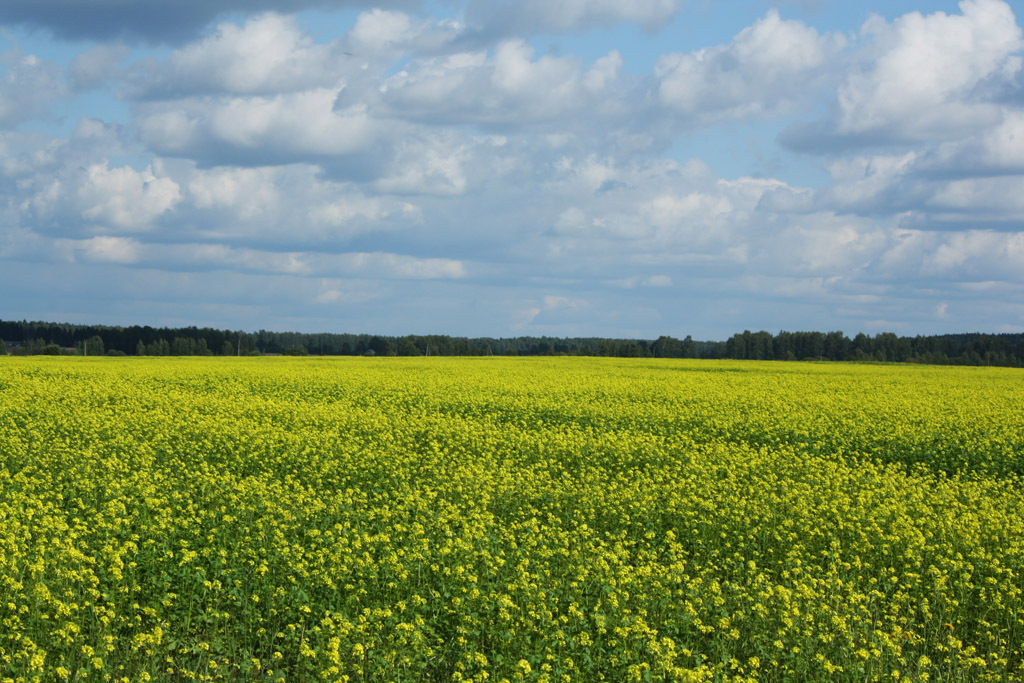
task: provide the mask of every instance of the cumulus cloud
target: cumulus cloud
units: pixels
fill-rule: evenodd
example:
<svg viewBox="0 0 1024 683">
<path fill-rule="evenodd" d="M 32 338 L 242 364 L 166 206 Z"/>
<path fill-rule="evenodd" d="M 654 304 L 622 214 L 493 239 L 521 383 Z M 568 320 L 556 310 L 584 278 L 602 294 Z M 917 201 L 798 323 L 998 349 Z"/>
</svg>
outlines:
<svg viewBox="0 0 1024 683">
<path fill-rule="evenodd" d="M 69 80 L 74 90 L 80 91 L 103 86 L 117 77 L 120 65 L 132 54 L 126 46 L 116 45 L 95 45 L 81 52 L 73 58 L 68 67 L 68 74 Z"/>
<path fill-rule="evenodd" d="M 182 243 L 178 244 L 144 243 L 135 238 L 116 236 L 98 236 L 86 239 L 59 239 L 55 241 L 56 254 L 66 253 L 70 259 L 91 263 L 108 263 L 189 271 L 232 270 L 241 272 L 316 278 L 329 277 L 370 277 L 386 280 L 416 280 L 461 279 L 467 276 L 465 264 L 456 259 L 424 258 L 381 252 L 354 252 L 333 254 L 318 252 L 283 252 L 211 243 Z"/>
<path fill-rule="evenodd" d="M 1011 82 L 1021 67 L 1021 60 L 1015 53 L 1022 48 L 1021 31 L 1011 8 L 1001 0 L 964 0 L 960 3 L 961 15 L 908 13 L 890 24 L 875 16 L 864 25 L 863 33 L 876 43 L 868 49 L 872 60 L 866 67 L 850 75 L 839 88 L 837 129 L 840 134 L 876 134 L 916 140 L 962 134 L 963 130 L 993 125 L 1001 119 L 999 106 L 982 92 L 983 85 L 997 90 Z"/>
<path fill-rule="evenodd" d="M 19 46 L 0 53 L 0 128 L 10 128 L 32 118 L 45 114 L 50 106 L 68 93 L 60 71 L 56 64 L 32 54 L 25 54 Z"/>
<path fill-rule="evenodd" d="M 290 249 L 316 247 L 326 249 L 337 248 L 362 235 L 384 236 L 416 228 L 423 220 L 421 209 L 413 202 L 393 196 L 369 194 L 353 184 L 325 179 L 315 166 L 306 164 L 249 168 L 224 167 L 208 169 L 196 168 L 193 164 L 178 162 L 175 176 L 185 190 L 183 202 L 177 208 L 181 221 L 191 226 L 184 238 L 240 245 L 261 244 L 267 248 Z"/>
<path fill-rule="evenodd" d="M 234 211 L 239 219 L 252 220 L 260 215 L 276 211 L 283 202 L 278 184 L 276 174 L 272 168 L 221 168 L 194 172 L 188 182 L 188 191 L 195 208 L 201 210 L 229 209 Z"/>
<path fill-rule="evenodd" d="M 910 12 L 889 22 L 875 15 L 862 26 L 860 50 L 838 86 L 834 118 L 823 122 L 795 125 L 783 135 L 782 142 L 795 149 L 826 150 L 862 145 L 911 144 L 957 140 L 1001 124 L 1007 112 L 1007 101 L 1020 91 L 1022 33 L 1010 6 L 1003 0 L 962 0 L 959 14 Z"/>
<path fill-rule="evenodd" d="M 261 325 L 274 326 L 273 307 L 250 292 L 280 287 L 274 301 L 309 317 L 359 309 L 361 330 L 407 312 L 411 331 L 423 330 L 428 316 L 446 333 L 472 310 L 467 332 L 686 334 L 679 311 L 719 335 L 722 316 L 752 316 L 740 326 L 787 325 L 787 306 L 833 321 L 959 321 L 964 301 L 997 296 L 1018 300 L 1024 287 L 1024 145 L 1020 29 L 1002 0 L 964 0 L 959 14 L 910 14 L 890 20 L 870 19 L 859 34 L 832 34 L 770 10 L 725 44 L 663 55 L 649 73 L 636 74 L 635 46 L 610 44 L 584 58 L 542 44 L 555 34 L 630 23 L 657 30 L 684 6 L 678 0 L 462 3 L 458 19 L 425 16 L 409 3 L 383 3 L 315 35 L 291 10 L 313 6 L 312 0 L 177 7 L 190 21 L 150 32 L 127 16 L 111 34 L 160 41 L 192 36 L 156 58 L 131 61 L 137 51 L 111 43 L 88 48 L 72 59 L 65 74 L 47 61 L 10 50 L 0 84 L 0 284 L 16 263 L 58 264 L 72 272 L 115 273 L 159 299 L 159 283 L 194 295 L 220 278 L 231 305 L 255 307 Z M 782 139 L 817 154 L 755 178 L 753 161 L 682 159 L 719 141 L 738 148 L 782 119 L 801 120 L 818 111 L 816 126 L 792 129 Z M 36 124 L 68 92 L 91 104 L 118 93 L 132 120 L 103 121 L 103 106 L 61 124 L 70 134 Z M 242 8 L 230 22 L 208 25 L 226 10 Z M 9 18 L 18 0 L 0 9 Z"/>
<path fill-rule="evenodd" d="M 259 95 L 284 93 L 337 85 L 351 60 L 335 45 L 316 44 L 310 36 L 299 29 L 294 18 L 269 13 L 253 17 L 240 26 L 230 22 L 221 24 L 212 35 L 176 50 L 164 62 L 148 61 L 136 65 L 130 75 L 131 84 L 128 94 L 135 98 L 172 98 L 198 94 L 244 94 Z"/>
<path fill-rule="evenodd" d="M 759 242 L 758 258 L 762 263 L 764 271 L 777 275 L 797 275 L 807 277 L 851 277 L 868 268 L 885 252 L 889 245 L 887 233 L 876 221 L 860 217 L 827 213 L 817 213 L 784 221 L 770 238 Z"/>
<path fill-rule="evenodd" d="M 822 82 L 831 61 L 844 46 L 845 40 L 838 34 L 820 35 L 814 28 L 794 20 L 783 20 L 775 9 L 763 18 L 739 33 L 729 45 L 703 49 L 693 53 L 676 53 L 660 57 L 654 71 L 659 99 L 664 105 L 682 116 L 707 123 L 730 119 L 783 115 L 792 112 L 799 103 L 807 101 Z"/>
<path fill-rule="evenodd" d="M 351 55 L 356 63 L 365 63 L 365 59 L 387 59 L 409 53 L 417 54 L 430 53 L 441 50 L 460 37 L 465 27 L 456 19 L 427 20 L 417 19 L 403 12 L 385 10 L 378 7 L 361 13 L 345 37 L 345 43 L 351 51 Z"/>
<path fill-rule="evenodd" d="M 375 189 L 385 193 L 416 194 L 458 195 L 465 192 L 469 183 L 466 167 L 473 153 L 468 144 L 456 136 L 436 133 L 430 135 L 400 140 L 396 143 L 396 155 L 387 172 L 374 182 Z"/>
<path fill-rule="evenodd" d="M 908 230 L 899 234 L 895 245 L 880 257 L 875 268 L 880 276 L 904 281 L 923 279 L 934 283 L 953 282 L 982 284 L 998 282 L 1024 284 L 1024 233 L 1007 233 L 988 230 L 974 230 L 959 232 L 927 232 Z"/>
<path fill-rule="evenodd" d="M 371 146 L 381 126 L 372 119 L 364 106 L 354 105 L 344 110 L 335 110 L 334 103 L 339 90 L 325 88 L 261 97 L 196 97 L 165 103 L 153 103 L 140 108 L 138 122 L 141 139 L 160 155 L 185 157 L 213 164 L 231 163 L 249 165 L 262 165 L 272 163 L 290 163 L 355 153 Z"/>
<path fill-rule="evenodd" d="M 1007 172 L 993 173 L 992 167 L 966 165 L 955 171 L 949 166 L 949 158 L 926 150 L 891 154 L 860 155 L 835 159 L 826 164 L 832 183 L 817 190 L 783 188 L 766 196 L 762 205 L 767 209 L 790 212 L 836 211 L 874 217 L 893 216 L 902 227 L 923 230 L 967 230 L 982 227 L 1004 230 L 1024 230 L 1024 177 Z M 968 153 L 975 161 L 984 157 L 984 148 L 976 147 Z M 968 150 L 967 144 L 959 144 L 960 150 Z"/>
<path fill-rule="evenodd" d="M 175 43 L 194 37 L 215 18 L 230 12 L 257 12 L 269 10 L 292 13 L 308 9 L 330 9 L 341 10 L 361 7 L 366 4 L 361 0 L 178 0 L 168 3 L 131 0 L 106 0 L 102 3 L 86 2 L 79 0 L 5 0 L 0 6 L 0 22 L 47 29 L 62 38 L 78 40 L 96 39 L 103 40 L 115 39 L 140 40 L 157 43 Z M 374 4 L 379 7 L 414 8 L 421 4 L 419 0 L 377 0 Z"/>
<path fill-rule="evenodd" d="M 1006 108 L 1002 115 L 1002 121 L 996 126 L 983 128 L 960 139 L 942 143 L 922 154 L 917 166 L 921 173 L 933 176 L 940 175 L 996 175 L 1024 173 L 1024 110 Z"/>
<path fill-rule="evenodd" d="M 86 229 L 90 226 L 103 232 L 128 233 L 152 230 L 157 219 L 174 208 L 182 199 L 179 185 L 152 165 L 139 172 L 129 166 L 111 168 L 105 161 L 83 168 L 69 169 L 40 188 L 25 204 L 26 208 L 31 208 L 36 218 L 61 233 L 73 233 Z"/>
<path fill-rule="evenodd" d="M 380 88 L 384 102 L 394 114 L 435 123 L 473 123 L 521 126 L 562 119 L 605 97 L 616 79 L 622 58 L 614 52 L 596 62 L 589 71 L 584 72 L 578 59 L 545 55 L 535 58 L 534 49 L 521 39 L 502 41 L 490 55 L 486 52 L 461 53 L 417 60 L 386 80 Z"/>
<path fill-rule="evenodd" d="M 132 238 L 109 236 L 103 235 L 75 242 L 69 241 L 62 241 L 57 244 L 66 244 L 79 253 L 86 261 L 104 263 L 128 264 L 137 262 L 140 258 L 141 244 Z"/>
<path fill-rule="evenodd" d="M 76 192 L 82 218 L 123 230 L 132 231 L 148 228 L 154 219 L 170 209 L 181 200 L 180 187 L 171 178 L 155 176 L 151 166 L 140 172 L 128 167 L 109 169 L 106 164 L 86 168 L 85 177 Z"/>
</svg>

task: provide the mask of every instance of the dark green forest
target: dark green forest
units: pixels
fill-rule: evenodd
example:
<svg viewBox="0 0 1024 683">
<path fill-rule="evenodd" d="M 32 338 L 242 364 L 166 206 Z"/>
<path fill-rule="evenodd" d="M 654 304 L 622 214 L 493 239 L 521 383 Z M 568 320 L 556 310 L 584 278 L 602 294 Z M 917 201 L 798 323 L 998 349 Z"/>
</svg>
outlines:
<svg viewBox="0 0 1024 683">
<path fill-rule="evenodd" d="M 724 341 L 699 341 L 662 336 L 654 340 L 585 337 L 565 338 L 545 337 L 473 338 L 432 335 L 387 336 L 366 334 L 306 333 L 265 331 L 249 332 L 197 327 L 161 328 L 146 326 L 111 326 L 0 320 L 0 351 L 16 355 L 137 355 L 168 356 L 215 355 L 364 355 L 397 356 L 575 355 L 592 356 L 774 360 L 818 360 L 896 362 L 1024 367 L 1024 334 L 987 334 L 975 333 L 906 337 L 887 332 L 871 336 L 860 333 L 851 339 L 841 332 L 741 332 Z"/>
</svg>

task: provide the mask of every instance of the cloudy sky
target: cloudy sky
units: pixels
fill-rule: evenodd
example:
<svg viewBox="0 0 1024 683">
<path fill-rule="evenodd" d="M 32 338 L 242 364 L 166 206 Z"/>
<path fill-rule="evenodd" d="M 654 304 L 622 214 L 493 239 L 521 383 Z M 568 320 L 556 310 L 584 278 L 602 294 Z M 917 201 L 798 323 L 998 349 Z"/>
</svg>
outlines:
<svg viewBox="0 0 1024 683">
<path fill-rule="evenodd" d="M 0 12 L 0 318 L 113 324 L 204 325 L 233 329 L 514 336 L 521 335 L 724 338 L 744 329 L 927 333 L 1024 331 L 1024 3 L 999 0 L 778 0 L 378 0 L 2 0 Z"/>
</svg>

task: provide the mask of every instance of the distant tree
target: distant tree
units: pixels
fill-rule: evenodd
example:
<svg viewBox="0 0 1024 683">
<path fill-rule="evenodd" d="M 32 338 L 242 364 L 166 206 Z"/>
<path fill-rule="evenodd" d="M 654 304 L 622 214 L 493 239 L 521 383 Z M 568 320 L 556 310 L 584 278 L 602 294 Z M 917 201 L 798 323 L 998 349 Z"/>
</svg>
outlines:
<svg viewBox="0 0 1024 683">
<path fill-rule="evenodd" d="M 726 343 L 726 357 L 733 359 L 740 360 L 747 358 L 746 338 L 749 337 L 750 332 L 746 330 L 745 334 L 736 334 L 730 337 Z"/>
<path fill-rule="evenodd" d="M 104 343 L 102 338 L 97 335 L 94 335 L 85 341 L 83 346 L 84 352 L 86 356 L 100 356 L 104 355 Z"/>
<path fill-rule="evenodd" d="M 397 353 L 401 356 L 418 356 L 422 355 L 421 351 L 409 337 L 405 337 L 400 339 L 397 346 Z"/>
<path fill-rule="evenodd" d="M 368 349 L 373 351 L 375 355 L 386 355 L 388 342 L 380 336 L 373 336 L 369 341 L 367 345 Z"/>
<path fill-rule="evenodd" d="M 774 359 L 773 337 L 769 332 L 762 330 L 752 335 L 748 343 L 749 352 L 754 359 L 761 360 L 770 360 Z"/>
<path fill-rule="evenodd" d="M 697 347 L 694 341 L 690 335 L 687 335 L 681 343 L 682 348 L 682 352 L 681 356 L 684 358 L 694 358 L 698 357 Z"/>
<path fill-rule="evenodd" d="M 854 359 L 863 360 L 868 358 L 873 354 L 874 350 L 872 341 L 868 336 L 863 333 L 859 333 L 853 338 L 851 352 Z"/>
<path fill-rule="evenodd" d="M 489 345 L 492 353 L 534 355 L 677 356 L 701 358 L 786 359 L 868 360 L 881 359 L 891 362 L 941 363 L 1024 366 L 1024 333 L 985 334 L 973 333 L 904 337 L 884 332 L 872 337 L 860 332 L 852 341 L 840 332 L 780 332 L 773 337 L 765 332 L 741 332 L 724 341 L 696 341 L 687 336 L 680 351 L 674 338 L 663 336 L 653 341 L 600 338 L 521 337 L 500 339 L 452 337 L 445 335 L 410 336 L 403 338 L 355 334 L 310 334 L 261 330 L 255 334 L 195 327 L 157 328 L 146 326 L 114 327 L 57 323 L 0 320 L 0 340 L 19 339 L 16 346 L 0 344 L 0 352 L 27 355 L 43 353 L 49 343 L 64 349 L 74 346 L 79 354 L 98 355 L 97 337 L 105 350 L 134 351 L 135 355 L 203 354 L 212 351 L 248 356 L 254 351 L 284 352 L 288 347 L 301 345 L 324 354 L 358 355 L 370 350 L 381 356 L 390 352 L 389 343 L 401 355 L 412 354 L 413 346 L 422 354 L 444 356 L 486 354 Z"/>
<path fill-rule="evenodd" d="M 828 333 L 825 338 L 823 351 L 825 356 L 830 360 L 845 360 L 848 355 L 851 342 L 841 331 L 834 331 Z"/>
<path fill-rule="evenodd" d="M 683 344 L 677 338 L 662 335 L 651 344 L 651 352 L 654 357 L 663 358 L 678 358 L 683 356 Z"/>
<path fill-rule="evenodd" d="M 303 345 L 300 344 L 296 345 L 292 345 L 287 348 L 284 355 L 299 356 L 308 356 L 309 354 L 308 349 Z"/>
<path fill-rule="evenodd" d="M 801 332 L 796 334 L 797 344 L 798 349 L 796 355 L 801 359 L 820 359 L 824 357 L 825 341 L 825 337 L 824 333 L 813 331 L 815 332 Z"/>
<path fill-rule="evenodd" d="M 48 345 L 45 340 L 41 338 L 31 338 L 23 345 L 24 355 L 34 355 L 43 354 Z"/>
<path fill-rule="evenodd" d="M 773 338 L 773 357 L 777 359 L 790 360 L 795 359 L 793 336 L 790 332 L 781 331 Z"/>
<path fill-rule="evenodd" d="M 183 356 L 192 355 L 192 340 L 184 337 L 174 337 L 171 344 L 170 355 L 179 356 Z"/>
<path fill-rule="evenodd" d="M 51 342 L 43 347 L 42 352 L 43 355 L 60 355 L 63 353 L 63 349 L 58 345 Z"/>
<path fill-rule="evenodd" d="M 170 344 L 162 337 L 152 343 L 147 345 L 147 355 L 161 356 L 170 355 Z"/>
<path fill-rule="evenodd" d="M 643 356 L 641 346 L 635 341 L 623 341 L 619 346 L 617 355 L 624 357 L 639 357 Z"/>
</svg>

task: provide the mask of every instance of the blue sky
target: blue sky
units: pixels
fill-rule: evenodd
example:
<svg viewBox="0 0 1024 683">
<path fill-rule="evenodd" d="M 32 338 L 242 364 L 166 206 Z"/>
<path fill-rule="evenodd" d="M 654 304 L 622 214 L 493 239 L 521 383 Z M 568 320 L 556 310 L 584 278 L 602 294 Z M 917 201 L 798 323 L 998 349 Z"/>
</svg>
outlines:
<svg viewBox="0 0 1024 683">
<path fill-rule="evenodd" d="M 711 2 L 704 0 L 384 0 L 183 0 L 172 4 L 127 0 L 5 0 L 0 12 L 0 319 L 397 334 L 520 335 L 723 338 L 743 329 L 932 333 L 1024 331 L 1024 43 L 1020 3 L 1001 0 L 849 2 L 817 0 Z"/>
</svg>

